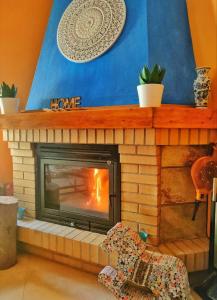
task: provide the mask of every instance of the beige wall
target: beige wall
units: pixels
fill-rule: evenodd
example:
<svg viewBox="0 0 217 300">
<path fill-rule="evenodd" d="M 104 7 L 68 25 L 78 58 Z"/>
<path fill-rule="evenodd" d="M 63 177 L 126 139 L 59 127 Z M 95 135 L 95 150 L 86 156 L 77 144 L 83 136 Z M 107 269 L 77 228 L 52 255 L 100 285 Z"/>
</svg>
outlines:
<svg viewBox="0 0 217 300">
<path fill-rule="evenodd" d="M 0 0 L 0 35 L 1 39 L 0 46 L 0 82 L 5 81 L 9 83 L 15 83 L 18 88 L 18 96 L 21 101 L 21 107 L 24 107 L 28 96 L 31 85 L 45 30 L 47 23 L 50 10 L 52 4 L 52 0 Z M 2 133 L 0 133 L 0 182 L 7 182 L 12 180 L 12 167 L 6 143 L 2 142 Z"/>
<path fill-rule="evenodd" d="M 211 107 L 217 108 L 217 0 L 187 0 L 190 23 L 192 35 L 194 50 L 196 61 L 197 66 L 209 66 L 212 68 L 210 74 L 212 81 L 212 92 Z"/>
</svg>

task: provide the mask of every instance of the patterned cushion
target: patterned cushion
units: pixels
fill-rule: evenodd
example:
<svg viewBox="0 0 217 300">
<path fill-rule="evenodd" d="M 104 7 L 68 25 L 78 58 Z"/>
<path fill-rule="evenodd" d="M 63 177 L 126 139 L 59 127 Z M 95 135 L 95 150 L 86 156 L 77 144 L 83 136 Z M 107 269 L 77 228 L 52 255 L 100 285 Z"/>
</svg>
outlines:
<svg viewBox="0 0 217 300">
<path fill-rule="evenodd" d="M 190 291 L 187 271 L 183 262 L 179 259 L 173 256 L 165 255 L 159 253 L 147 251 L 145 243 L 144 243 L 136 232 L 120 223 L 119 223 L 109 231 L 101 247 L 108 253 L 115 251 L 118 253 L 117 270 L 107 266 L 99 275 L 99 281 L 105 285 L 120 299 L 136 299 L 135 297 L 140 297 L 142 299 L 150 299 L 150 291 L 152 294 L 151 299 L 158 299 L 167 300 L 176 299 L 183 300 L 190 299 Z M 130 298 L 133 292 L 135 298 Z M 119 298 L 121 297 L 129 297 L 127 298 Z"/>
</svg>

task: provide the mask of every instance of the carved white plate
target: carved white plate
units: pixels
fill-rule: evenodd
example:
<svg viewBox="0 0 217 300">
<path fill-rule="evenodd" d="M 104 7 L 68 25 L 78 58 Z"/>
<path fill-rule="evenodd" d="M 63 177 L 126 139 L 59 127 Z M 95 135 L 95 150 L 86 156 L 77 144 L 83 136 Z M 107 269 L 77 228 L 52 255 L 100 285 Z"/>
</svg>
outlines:
<svg viewBox="0 0 217 300">
<path fill-rule="evenodd" d="M 81 63 L 90 61 L 98 57 L 107 51 L 116 41 L 120 35 L 124 27 L 126 19 L 126 6 L 124 0 L 74 0 L 69 4 L 62 17 L 58 26 L 57 33 L 57 44 L 59 49 L 63 56 L 64 56 L 71 61 Z"/>
</svg>

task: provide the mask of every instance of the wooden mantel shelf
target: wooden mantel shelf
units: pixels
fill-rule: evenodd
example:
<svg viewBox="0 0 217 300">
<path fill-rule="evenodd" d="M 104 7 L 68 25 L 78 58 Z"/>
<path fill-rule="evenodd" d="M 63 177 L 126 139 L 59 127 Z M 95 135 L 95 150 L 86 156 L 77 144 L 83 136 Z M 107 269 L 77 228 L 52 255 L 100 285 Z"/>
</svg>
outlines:
<svg viewBox="0 0 217 300">
<path fill-rule="evenodd" d="M 204 108 L 195 108 L 186 106 L 174 105 L 163 105 L 159 108 L 153 109 L 153 128 L 194 128 L 213 129 L 217 129 L 217 110 L 208 109 Z"/>
<path fill-rule="evenodd" d="M 41 111 L 20 113 L 12 115 L 0 116 L 0 128 L 10 129 L 11 128 L 25 129 L 30 128 L 50 128 L 54 129 L 63 128 L 119 128 L 152 128 L 152 109 L 141 109 L 137 106 L 112 106 L 110 107 L 101 107 L 77 109 L 72 111 L 61 111 L 57 112 L 49 111 Z"/>
<path fill-rule="evenodd" d="M 86 108 L 75 110 L 68 112 L 35 111 L 15 114 L 11 115 L 0 115 L 0 129 L 18 129 L 51 128 L 56 129 L 60 128 L 64 129 L 71 128 L 196 128 L 217 129 L 217 110 L 205 109 L 196 109 L 188 106 L 170 105 L 163 105 L 159 108 L 140 108 L 136 105 L 130 105 L 126 106 L 118 106 L 104 107 Z"/>
</svg>

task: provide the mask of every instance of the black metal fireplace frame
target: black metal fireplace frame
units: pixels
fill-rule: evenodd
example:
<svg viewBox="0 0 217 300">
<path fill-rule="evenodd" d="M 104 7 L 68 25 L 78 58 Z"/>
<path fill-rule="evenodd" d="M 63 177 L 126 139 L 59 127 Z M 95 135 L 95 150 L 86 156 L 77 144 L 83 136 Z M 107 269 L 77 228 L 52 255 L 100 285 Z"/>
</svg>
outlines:
<svg viewBox="0 0 217 300">
<path fill-rule="evenodd" d="M 120 165 L 118 149 L 118 145 L 87 145 L 81 144 L 77 145 L 67 144 L 35 144 L 36 162 L 36 218 L 40 220 L 51 222 L 94 232 L 105 233 L 117 223 L 121 220 L 120 209 L 121 205 L 120 190 Z M 87 215 L 84 213 L 80 214 L 78 211 L 70 212 L 47 208 L 45 207 L 44 190 L 45 183 L 44 178 L 44 167 L 46 163 L 56 163 L 67 162 L 69 164 L 83 166 L 89 166 L 109 169 L 109 219 L 102 218 L 94 216 Z"/>
</svg>

